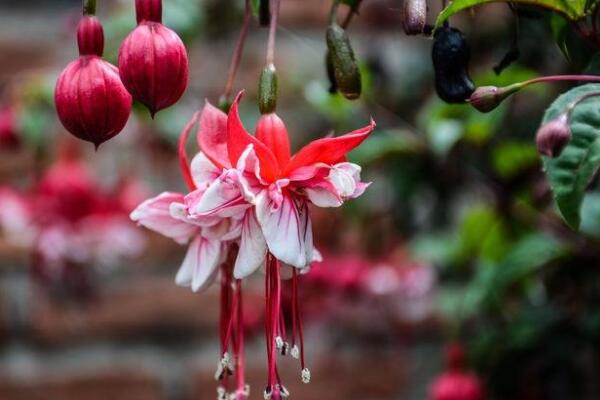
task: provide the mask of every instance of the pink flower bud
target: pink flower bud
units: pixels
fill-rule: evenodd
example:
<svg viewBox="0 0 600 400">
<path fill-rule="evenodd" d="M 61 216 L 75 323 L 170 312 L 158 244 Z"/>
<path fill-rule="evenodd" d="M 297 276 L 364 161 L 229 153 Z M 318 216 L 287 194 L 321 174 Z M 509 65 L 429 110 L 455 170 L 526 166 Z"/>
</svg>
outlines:
<svg viewBox="0 0 600 400">
<path fill-rule="evenodd" d="M 147 106 L 153 116 L 157 112 L 172 105 L 178 101 L 185 91 L 188 81 L 188 58 L 185 46 L 177 34 L 162 24 L 162 0 L 136 0 L 136 12 L 138 25 L 127 37 L 122 44 L 119 53 L 119 69 L 122 81 L 134 98 Z"/>
<path fill-rule="evenodd" d="M 291 155 L 287 129 L 283 121 L 275 113 L 272 113 L 261 116 L 257 124 L 256 131 L 256 137 L 259 140 L 272 150 L 274 155 L 278 162 L 280 167 L 285 166 L 290 159 Z"/>
<path fill-rule="evenodd" d="M 490 112 L 500 105 L 505 99 L 522 88 L 520 84 L 516 84 L 505 87 L 499 88 L 495 86 L 482 86 L 477 88 L 471 95 L 468 101 L 474 108 L 483 113 Z"/>
<path fill-rule="evenodd" d="M 132 100 L 130 95 L 122 84 L 116 67 L 101 59 L 103 51 L 103 29 L 98 19 L 93 16 L 84 16 L 79 25 L 77 34 L 80 57 L 65 68 L 58 79 L 55 91 L 55 102 L 58 115 L 61 122 L 68 131 L 80 139 L 94 143 L 96 147 L 118 134 L 124 127 L 130 114 Z"/>
<path fill-rule="evenodd" d="M 536 135 L 536 143 L 538 151 L 540 154 L 551 157 L 555 157 L 559 156 L 564 148 L 569 142 L 571 138 L 571 134 L 568 122 L 568 118 L 566 112 L 556 118 L 548 122 L 539 128 Z"/>
</svg>

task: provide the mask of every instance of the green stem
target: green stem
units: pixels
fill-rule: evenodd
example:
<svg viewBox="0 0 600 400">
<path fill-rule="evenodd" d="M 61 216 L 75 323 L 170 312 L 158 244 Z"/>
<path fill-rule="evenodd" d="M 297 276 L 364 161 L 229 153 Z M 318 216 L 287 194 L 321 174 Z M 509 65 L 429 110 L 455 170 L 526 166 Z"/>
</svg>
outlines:
<svg viewBox="0 0 600 400">
<path fill-rule="evenodd" d="M 88 15 L 92 16 L 96 14 L 96 0 L 83 0 L 83 15 Z"/>
</svg>

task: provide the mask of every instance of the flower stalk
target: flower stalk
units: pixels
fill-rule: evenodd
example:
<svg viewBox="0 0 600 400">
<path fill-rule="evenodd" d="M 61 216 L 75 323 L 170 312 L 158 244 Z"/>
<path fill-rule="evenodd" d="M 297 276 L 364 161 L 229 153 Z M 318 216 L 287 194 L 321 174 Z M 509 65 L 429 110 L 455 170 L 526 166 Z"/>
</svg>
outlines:
<svg viewBox="0 0 600 400">
<path fill-rule="evenodd" d="M 229 104 L 229 100 L 232 92 L 233 84 L 235 80 L 245 45 L 246 40 L 248 33 L 252 14 L 251 11 L 250 0 L 246 0 L 245 5 L 245 10 L 242 24 L 240 32 L 233 54 L 231 62 L 229 67 L 228 76 L 223 94 L 219 102 L 224 105 Z M 226 106 L 225 112 L 227 112 L 229 107 Z"/>
<path fill-rule="evenodd" d="M 96 0 L 83 0 L 83 15 L 85 15 L 92 16 L 96 14 Z"/>
</svg>

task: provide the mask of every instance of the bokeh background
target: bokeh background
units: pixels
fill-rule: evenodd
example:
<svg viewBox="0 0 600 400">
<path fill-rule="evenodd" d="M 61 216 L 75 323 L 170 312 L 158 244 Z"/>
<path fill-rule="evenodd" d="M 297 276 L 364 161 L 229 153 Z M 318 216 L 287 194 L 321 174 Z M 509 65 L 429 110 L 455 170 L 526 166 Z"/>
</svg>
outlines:
<svg viewBox="0 0 600 400">
<path fill-rule="evenodd" d="M 280 81 L 279 113 L 288 125 L 294 148 L 334 130 L 339 133 L 365 125 L 371 115 L 379 123 L 376 133 L 350 158 L 363 166 L 363 179 L 374 182 L 364 196 L 340 209 L 314 210 L 315 241 L 325 258 L 301 283 L 311 384 L 303 386 L 291 362 L 282 362 L 286 385 L 297 400 L 426 400 L 430 383 L 444 371 L 444 348 L 456 340 L 464 345 L 470 370 L 478 376 L 490 399 L 599 399 L 600 353 L 600 195 L 585 198 L 582 233 L 573 233 L 558 219 L 533 141 L 545 107 L 567 86 L 558 84 L 529 89 L 489 114 L 481 114 L 464 105 L 445 105 L 434 95 L 430 38 L 405 36 L 401 28 L 401 0 L 365 0 L 349 31 L 363 70 L 364 97 L 354 103 L 329 93 L 324 63 L 328 0 L 283 0 L 276 56 Z M 124 131 L 95 152 L 92 145 L 73 140 L 59 124 L 53 106 L 53 87 L 62 68 L 77 56 L 75 30 L 80 14 L 79 0 L 1 0 L 0 5 L 0 399 L 177 400 L 215 398 L 214 370 L 218 359 L 218 293 L 214 289 L 198 295 L 174 285 L 174 277 L 186 249 L 130 223 L 127 214 L 142 200 L 165 190 L 184 191 L 177 163 L 176 141 L 184 124 L 207 98 L 216 104 L 225 84 L 227 70 L 243 12 L 242 0 L 164 0 L 164 22 L 182 36 L 190 52 L 191 82 L 182 101 L 152 119 L 138 106 Z M 589 60 L 589 49 L 580 47 L 567 58 L 549 37 L 550 23 L 546 13 L 528 10 L 517 18 L 507 5 L 495 4 L 452 18 L 452 24 L 463 29 L 472 49 L 470 72 L 478 84 L 507 84 L 541 74 L 582 71 Z M 248 373 L 254 399 L 261 398 L 265 372 L 262 284 L 258 276 L 247 288 Z M 253 23 L 235 89 L 247 88 L 241 115 L 249 127 L 260 116 L 255 101 L 258 76 L 265 58 L 267 31 Z M 134 26 L 133 0 L 97 0 L 106 35 L 106 57 L 114 63 L 119 43 Z M 516 41 L 521 58 L 498 75 L 492 69 Z M 431 22 L 442 4 L 430 4 Z"/>
</svg>

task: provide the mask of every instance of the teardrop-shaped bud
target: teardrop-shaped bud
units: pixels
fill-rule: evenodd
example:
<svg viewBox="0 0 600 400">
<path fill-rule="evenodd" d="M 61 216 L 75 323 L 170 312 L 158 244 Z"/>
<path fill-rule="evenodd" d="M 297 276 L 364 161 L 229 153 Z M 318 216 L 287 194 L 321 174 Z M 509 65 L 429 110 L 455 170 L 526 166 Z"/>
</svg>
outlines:
<svg viewBox="0 0 600 400">
<path fill-rule="evenodd" d="M 407 35 L 415 35 L 423 33 L 426 24 L 427 8 L 426 0 L 404 0 L 403 11 L 403 26 L 404 30 Z"/>
<path fill-rule="evenodd" d="M 134 98 L 144 104 L 150 111 L 152 115 L 159 111 L 172 105 L 180 99 L 187 87 L 189 71 L 187 51 L 182 41 L 176 33 L 161 23 L 162 0 L 136 0 L 136 10 L 138 25 L 124 40 L 119 51 L 119 72 L 124 85 Z"/>
<path fill-rule="evenodd" d="M 132 98 L 122 83 L 116 67 L 101 59 L 103 39 L 102 26 L 95 16 L 84 16 L 78 27 L 78 43 L 81 54 L 79 58 L 68 65 L 58 78 L 55 91 L 55 102 L 58 115 L 61 122 L 68 131 L 78 138 L 94 143 L 96 147 L 119 133 L 124 127 L 127 121 L 131 110 Z"/>
<path fill-rule="evenodd" d="M 482 86 L 477 88 L 471 95 L 468 101 L 474 108 L 483 113 L 486 113 L 491 111 L 498 107 L 505 99 L 519 90 L 523 86 L 520 84 L 516 84 L 499 88 L 495 86 Z"/>
<path fill-rule="evenodd" d="M 287 164 L 290 159 L 291 155 L 288 131 L 283 121 L 274 112 L 260 117 L 257 124 L 256 131 L 256 137 L 271 150 L 278 162 L 280 167 L 282 168 Z"/>
<path fill-rule="evenodd" d="M 463 103 L 468 99 L 475 89 L 474 85 L 468 73 L 468 66 L 470 58 L 470 49 L 462 32 L 458 29 L 444 26 L 436 30 L 434 36 L 434 43 L 432 49 L 432 58 L 435 75 L 435 86 L 438 96 L 447 103 Z"/>
<path fill-rule="evenodd" d="M 277 104 L 278 84 L 278 80 L 275 67 L 271 64 L 263 69 L 259 79 L 259 99 L 258 103 L 261 114 L 268 114 L 275 111 Z"/>
<path fill-rule="evenodd" d="M 561 115 L 541 126 L 536 133 L 536 145 L 539 153 L 545 156 L 552 157 L 558 157 L 569 142 L 571 138 L 571 132 L 568 123 L 568 117 L 566 113 L 562 113 Z"/>
<path fill-rule="evenodd" d="M 259 20 L 259 24 L 264 27 L 266 27 L 270 25 L 271 16 L 270 7 L 270 0 L 260 0 L 258 12 Z"/>
<path fill-rule="evenodd" d="M 355 58 L 354 52 L 348 36 L 345 30 L 337 24 L 333 24 L 328 27 L 326 35 L 327 47 L 330 54 L 334 72 L 335 79 L 339 91 L 348 99 L 353 100 L 359 98 L 361 93 L 361 77 L 359 68 Z"/>
</svg>

